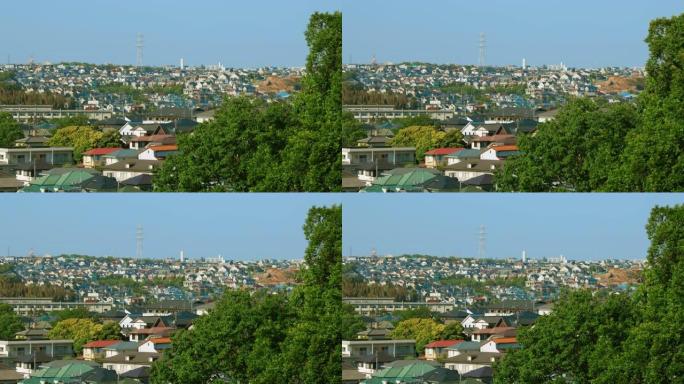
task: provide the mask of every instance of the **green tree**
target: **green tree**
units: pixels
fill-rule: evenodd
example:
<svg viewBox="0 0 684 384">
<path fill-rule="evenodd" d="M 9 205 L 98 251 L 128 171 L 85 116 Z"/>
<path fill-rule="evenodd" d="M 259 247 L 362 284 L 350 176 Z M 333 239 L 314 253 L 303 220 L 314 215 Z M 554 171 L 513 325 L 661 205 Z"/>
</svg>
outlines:
<svg viewBox="0 0 684 384">
<path fill-rule="evenodd" d="M 305 35 L 309 48 L 305 75 L 302 80 L 302 91 L 294 97 L 292 102 L 267 103 L 253 98 L 230 98 L 225 100 L 214 121 L 201 125 L 190 135 L 178 137 L 179 154 L 168 159 L 155 177 L 155 190 L 162 191 L 329 191 L 341 189 L 341 160 L 339 152 L 341 143 L 341 81 L 342 17 L 339 13 L 316 13 L 312 15 Z M 351 138 L 358 134 L 352 129 L 348 132 Z"/>
<path fill-rule="evenodd" d="M 465 335 L 464 334 L 464 330 L 460 322 L 452 322 L 445 325 L 444 329 L 439 335 L 439 339 L 444 340 L 464 339 Z"/>
<path fill-rule="evenodd" d="M 19 317 L 14 311 L 12 306 L 8 304 L 0 303 L 0 340 L 13 340 L 16 333 L 24 329 L 23 323 Z"/>
<path fill-rule="evenodd" d="M 646 66 L 647 73 L 645 91 L 641 93 L 638 100 L 641 113 L 639 126 L 628 138 L 628 144 L 621 159 L 622 166 L 613 176 L 615 185 L 626 191 L 680 191 L 684 190 L 684 111 L 682 100 L 684 96 L 684 14 L 668 18 L 660 18 L 651 22 L 646 40 L 650 53 Z"/>
<path fill-rule="evenodd" d="M 95 336 L 95 340 L 117 340 L 121 339 L 121 329 L 118 323 L 114 322 L 107 322 L 103 324 L 100 330 Z"/>
<path fill-rule="evenodd" d="M 14 142 L 19 139 L 23 138 L 24 136 L 19 124 L 15 121 L 10 113 L 4 112 L 0 112 L 0 147 L 14 147 Z"/>
<path fill-rule="evenodd" d="M 644 272 L 644 282 L 634 295 L 622 294 L 603 294 L 582 290 L 564 293 L 554 307 L 554 312 L 537 320 L 533 327 L 519 330 L 518 339 L 523 348 L 509 353 L 496 366 L 495 383 L 589 383 L 606 384 L 651 383 L 660 384 L 679 382 L 684 375 L 684 366 L 682 356 L 684 323 L 684 204 L 671 207 L 654 207 L 646 227 L 650 242 L 647 267 Z"/>
<path fill-rule="evenodd" d="M 269 383 L 340 383 L 341 340 L 352 336 L 362 328 L 362 322 L 349 306 L 341 305 L 340 277 L 341 273 L 341 207 L 312 207 L 304 225 L 304 231 L 309 243 L 305 255 L 304 283 L 291 293 L 269 294 L 265 292 L 228 291 L 209 314 L 196 320 L 193 330 L 179 332 L 173 336 L 173 347 L 152 369 L 152 383 L 210 383 L 219 382 L 264 384 Z"/>
<path fill-rule="evenodd" d="M 419 161 L 424 159 L 426 152 L 432 149 L 448 146 L 462 146 L 462 137 L 459 131 L 454 131 L 447 133 L 438 129 L 433 126 L 411 126 L 400 129 L 390 143 L 394 147 L 416 147 L 416 157 Z"/>
<path fill-rule="evenodd" d="M 93 319 L 93 314 L 83 307 L 78 307 L 71 309 L 65 309 L 57 311 L 51 313 L 56 317 L 55 324 L 63 320 L 70 319 Z"/>
<path fill-rule="evenodd" d="M 48 336 L 51 339 L 69 339 L 73 340 L 74 346 L 74 350 L 77 354 L 81 352 L 85 344 L 91 341 L 98 340 L 98 335 L 102 332 L 103 326 L 90 319 L 77 318 L 75 319 L 67 319 L 57 322 L 53 328 L 49 331 Z"/>
<path fill-rule="evenodd" d="M 586 98 L 579 98 L 571 101 L 565 106 L 554 120 L 540 125 L 535 135 L 520 136 L 518 142 L 522 155 L 508 160 L 505 167 L 496 176 L 496 182 L 499 189 L 505 191 L 527 191 L 531 192 L 612 190 L 618 187 L 607 182 L 619 165 L 619 158 L 625 147 L 625 138 L 635 126 L 638 116 L 635 108 L 630 104 L 611 104 Z"/>
<path fill-rule="evenodd" d="M 108 130 L 110 131 L 103 132 L 101 137 L 95 144 L 95 148 L 114 148 L 122 146 L 121 136 L 118 130 Z"/>
<path fill-rule="evenodd" d="M 413 318 L 399 322 L 389 335 L 394 339 L 416 339 L 416 349 L 419 353 L 423 353 L 425 346 L 431 342 L 440 339 L 440 336 L 445 329 L 445 325 L 439 323 L 433 319 L 417 318 Z"/>
<path fill-rule="evenodd" d="M 54 146 L 60 146 L 73 147 L 74 157 L 77 161 L 81 160 L 83 152 L 97 147 L 97 145 L 104 135 L 103 133 L 89 126 L 69 126 L 57 129 L 48 142 L 49 145 Z"/>
</svg>

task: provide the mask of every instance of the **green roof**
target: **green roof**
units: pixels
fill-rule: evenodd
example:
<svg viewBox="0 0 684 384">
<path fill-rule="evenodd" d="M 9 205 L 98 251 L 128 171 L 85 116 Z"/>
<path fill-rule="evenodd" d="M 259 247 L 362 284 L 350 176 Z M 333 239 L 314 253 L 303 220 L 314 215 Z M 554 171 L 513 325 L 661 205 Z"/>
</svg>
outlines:
<svg viewBox="0 0 684 384">
<path fill-rule="evenodd" d="M 103 176 L 96 170 L 91 169 L 69 168 L 56 168 L 46 172 L 46 174 L 36 179 L 28 186 L 23 188 L 22 192 L 58 191 L 80 191 L 84 189 L 93 190 L 106 190 L 115 191 L 117 187 L 116 181 L 112 178 Z"/>
<path fill-rule="evenodd" d="M 380 384 L 385 381 L 398 380 L 405 381 L 414 379 L 434 370 L 440 365 L 423 361 L 400 361 L 390 364 L 392 365 L 375 373 L 374 373 L 372 378 L 361 382 L 364 384 Z"/>
<path fill-rule="evenodd" d="M 414 168 L 397 168 L 378 178 L 374 181 L 372 187 L 368 187 L 364 189 L 365 192 L 394 191 L 405 191 L 409 192 L 422 191 L 428 189 L 443 190 L 454 189 L 458 188 L 457 181 L 448 177 L 443 175 L 440 171 L 434 169 Z"/>
</svg>

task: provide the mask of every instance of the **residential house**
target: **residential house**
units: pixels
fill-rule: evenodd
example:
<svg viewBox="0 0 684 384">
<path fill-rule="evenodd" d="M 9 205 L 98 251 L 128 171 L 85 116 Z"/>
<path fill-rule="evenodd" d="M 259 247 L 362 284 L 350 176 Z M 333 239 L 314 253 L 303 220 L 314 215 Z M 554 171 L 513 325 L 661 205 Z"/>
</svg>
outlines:
<svg viewBox="0 0 684 384">
<path fill-rule="evenodd" d="M 415 340 L 344 340 L 342 343 L 342 357 L 361 357 L 375 354 L 377 352 L 381 352 L 398 359 L 406 357 L 411 357 L 415 356 Z"/>
<path fill-rule="evenodd" d="M 33 353 L 43 353 L 54 358 L 61 358 L 73 355 L 73 340 L 0 340 L 0 358 L 13 358 L 26 355 L 30 355 Z"/>
<path fill-rule="evenodd" d="M 99 340 L 86 343 L 83 347 L 83 358 L 86 360 L 91 360 L 100 359 L 105 357 L 105 348 L 112 346 L 121 342 L 120 340 Z"/>
<path fill-rule="evenodd" d="M 447 356 L 447 348 L 452 347 L 464 341 L 460 339 L 455 340 L 443 340 L 435 341 L 425 345 L 425 358 L 428 360 L 435 360 L 438 358 Z"/>
<path fill-rule="evenodd" d="M 138 157 L 141 160 L 162 160 L 171 155 L 178 153 L 178 145 L 151 145 L 141 152 Z"/>
<path fill-rule="evenodd" d="M 108 148 L 95 148 L 87 151 L 83 153 L 83 163 L 84 167 L 89 168 L 93 168 L 105 165 L 105 160 L 103 156 L 110 154 L 122 149 L 120 148 L 114 148 L 110 147 Z"/>
<path fill-rule="evenodd" d="M 424 160 L 426 168 L 438 168 L 436 167 L 447 165 L 447 160 L 446 156 L 452 155 L 464 149 L 460 147 L 453 147 L 451 148 L 438 148 L 425 152 L 425 156 Z"/>
<path fill-rule="evenodd" d="M 28 147 L 26 148 L 0 148 L 0 165 L 17 165 L 24 164 L 43 163 L 50 164 L 54 166 L 61 166 L 65 164 L 71 164 L 73 161 L 73 147 L 55 147 L 33 148 Z"/>
<path fill-rule="evenodd" d="M 141 175 L 148 175 L 152 176 L 158 169 L 161 165 L 161 161 L 157 160 L 142 160 L 136 159 L 134 160 L 124 160 L 105 166 L 102 173 L 106 176 L 114 178 L 117 182 L 122 182 L 133 177 Z"/>
<path fill-rule="evenodd" d="M 107 369 L 113 370 L 120 375 L 135 369 L 146 367 L 151 367 L 154 362 L 158 360 L 162 356 L 158 353 L 140 352 L 137 351 L 133 352 L 125 352 L 103 359 L 102 366 Z"/>
</svg>

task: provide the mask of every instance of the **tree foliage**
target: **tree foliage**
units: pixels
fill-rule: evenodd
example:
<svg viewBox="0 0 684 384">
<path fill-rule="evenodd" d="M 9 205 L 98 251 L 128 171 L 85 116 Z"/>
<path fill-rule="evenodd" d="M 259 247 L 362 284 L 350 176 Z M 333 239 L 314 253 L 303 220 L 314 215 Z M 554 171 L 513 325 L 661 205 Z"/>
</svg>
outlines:
<svg viewBox="0 0 684 384">
<path fill-rule="evenodd" d="M 57 322 L 54 326 L 48 333 L 49 339 L 68 339 L 73 340 L 74 346 L 74 351 L 79 354 L 82 350 L 84 345 L 91 341 L 109 339 L 116 339 L 120 338 L 119 333 L 118 324 L 111 325 L 111 323 L 105 324 L 101 324 L 89 318 L 70 318 Z"/>
<path fill-rule="evenodd" d="M 82 158 L 84 152 L 97 147 L 104 136 L 103 133 L 90 126 L 69 126 L 57 129 L 48 142 L 49 146 L 60 146 L 73 147 L 74 159 L 78 161 Z"/>
<path fill-rule="evenodd" d="M 14 275 L 0 275 L 0 296 L 7 297 L 46 297 L 58 301 L 64 301 L 74 296 L 74 292 L 68 289 L 59 286 L 46 284 L 44 285 L 36 285 L 34 284 L 28 285 L 22 282 L 21 279 Z"/>
<path fill-rule="evenodd" d="M 13 340 L 16 333 L 24 329 L 23 323 L 19 317 L 14 311 L 11 305 L 2 303 L 0 303 L 0 340 Z"/>
<path fill-rule="evenodd" d="M 0 147 L 14 147 L 14 143 L 15 141 L 24 137 L 23 133 L 19 124 L 15 121 L 10 113 L 4 112 L 0 112 Z"/>
<path fill-rule="evenodd" d="M 425 346 L 431 342 L 440 339 L 440 335 L 445 331 L 445 325 L 440 323 L 435 320 L 427 318 L 411 318 L 399 322 L 389 335 L 394 339 L 416 339 L 416 352 L 423 353 Z"/>
<path fill-rule="evenodd" d="M 342 15 L 338 13 L 313 13 L 305 35 L 309 50 L 306 66 L 306 74 L 302 80 L 302 91 L 295 95 L 293 102 L 276 102 L 268 104 L 260 100 L 244 97 L 226 98 L 214 121 L 200 125 L 192 134 L 178 137 L 179 154 L 168 159 L 155 177 L 155 189 L 159 191 L 332 191 L 340 189 L 341 161 L 339 154 L 342 128 L 341 83 Z M 347 131 L 350 138 L 357 137 L 358 133 L 352 125 Z"/>
<path fill-rule="evenodd" d="M 645 271 L 645 282 L 634 295 L 622 294 L 601 295 L 584 290 L 564 293 L 554 307 L 554 313 L 538 319 L 534 326 L 519 332 L 518 339 L 523 348 L 509 353 L 496 367 L 496 383 L 652 383 L 659 384 L 679 382 L 684 375 L 682 352 L 684 345 L 684 256 L 684 205 L 672 207 L 654 207 L 647 226 L 647 233 L 651 243 L 648 253 L 648 266 Z"/>
<path fill-rule="evenodd" d="M 411 126 L 400 129 L 390 143 L 394 147 L 416 147 L 416 157 L 419 161 L 424 159 L 426 152 L 432 149 L 444 147 L 454 147 L 463 145 L 461 132 L 457 130 L 447 132 L 440 130 L 433 126 Z"/>
<path fill-rule="evenodd" d="M 675 17 L 657 19 L 651 22 L 647 39 L 650 54 L 646 67 L 647 75 L 645 89 L 639 96 L 636 105 L 623 103 L 607 106 L 589 99 L 575 100 L 563 108 L 556 120 L 541 125 L 535 135 L 523 137 L 518 142 L 523 155 L 508 162 L 503 170 L 497 174 L 497 185 L 501 190 L 538 192 L 545 191 L 684 191 L 684 103 L 684 14 Z"/>
<path fill-rule="evenodd" d="M 573 100 L 565 106 L 554 120 L 540 125 L 534 135 L 519 136 L 518 146 L 524 155 L 511 159 L 497 176 L 497 184 L 500 189 L 506 191 L 526 191 L 543 192 L 568 190 L 575 191 L 591 191 L 612 189 L 609 179 L 617 170 L 619 164 L 618 160 L 625 147 L 625 139 L 630 131 L 634 129 L 637 118 L 636 108 L 630 104 L 611 104 L 586 98 Z"/>
<path fill-rule="evenodd" d="M 152 368 L 152 383 L 211 383 L 215 382 L 244 383 L 341 383 L 341 340 L 352 336 L 362 328 L 362 324 L 351 308 L 341 305 L 340 277 L 341 273 L 341 206 L 327 207 L 312 207 L 304 225 L 304 233 L 309 242 L 305 255 L 304 283 L 291 293 L 270 294 L 266 292 L 228 291 L 209 314 L 196 320 L 192 330 L 179 332 L 173 336 L 173 348 Z"/>
</svg>

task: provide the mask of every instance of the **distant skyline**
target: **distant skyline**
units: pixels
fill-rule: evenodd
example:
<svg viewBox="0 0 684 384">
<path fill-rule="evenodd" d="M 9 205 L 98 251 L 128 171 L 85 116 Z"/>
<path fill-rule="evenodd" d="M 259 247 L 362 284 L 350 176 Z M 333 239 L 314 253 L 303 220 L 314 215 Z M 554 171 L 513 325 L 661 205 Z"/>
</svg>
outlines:
<svg viewBox="0 0 684 384">
<path fill-rule="evenodd" d="M 477 64 L 479 56 L 479 36 L 482 31 L 486 37 L 486 65 L 521 65 L 523 57 L 529 66 L 537 66 L 563 63 L 570 67 L 592 68 L 610 66 L 643 67 L 648 57 L 648 48 L 645 42 L 650 20 L 660 17 L 670 17 L 684 12 L 684 4 L 679 0 L 644 1 L 640 0 L 614 0 L 562 2 L 558 0 L 527 0 L 523 1 L 495 0 L 487 1 L 437 0 L 420 3 L 408 0 L 346 1 L 343 6 L 344 62 L 369 63 L 374 54 L 379 63 L 420 61 L 441 64 Z"/>
<path fill-rule="evenodd" d="M 525 249 L 528 258 L 536 259 L 563 256 L 571 260 L 591 260 L 616 259 L 645 260 L 649 242 L 644 228 L 654 205 L 671 205 L 684 203 L 684 197 L 678 194 L 432 194 L 387 194 L 383 195 L 365 194 L 356 198 L 345 198 L 343 210 L 344 218 L 343 236 L 344 256 L 368 256 L 374 247 L 379 255 L 425 254 L 437 256 L 478 257 L 480 225 L 484 225 L 486 230 L 486 257 L 499 258 L 519 258 Z"/>
<path fill-rule="evenodd" d="M 341 197 L 329 194 L 87 194 L 46 194 L 32 199 L 26 194 L 7 194 L 0 199 L 0 210 L 4 219 L 0 223 L 0 257 L 6 256 L 8 247 L 12 256 L 25 256 L 32 248 L 35 255 L 81 254 L 95 256 L 136 257 L 136 226 L 142 224 L 144 233 L 143 254 L 145 258 L 178 258 L 182 249 L 186 258 L 216 257 L 220 254 L 226 259 L 240 260 L 279 259 L 302 259 L 307 244 L 302 229 L 308 210 L 312 206 L 339 204 Z"/>
<path fill-rule="evenodd" d="M 27 63 L 32 56 L 36 62 L 85 62 L 97 64 L 107 63 L 133 65 L 136 61 L 136 35 L 140 32 L 144 36 L 143 65 L 178 65 L 182 57 L 186 66 L 212 65 L 220 62 L 227 67 L 253 68 L 267 66 L 291 67 L 304 66 L 308 50 L 304 35 L 310 14 L 317 12 L 338 10 L 339 1 L 327 0 L 303 0 L 292 2 L 273 0 L 238 1 L 200 0 L 191 2 L 118 0 L 114 2 L 75 0 L 57 2 L 50 0 L 35 0 L 3 3 L 3 13 L 7 16 L 0 25 L 0 63 L 6 63 L 8 56 L 12 63 Z"/>
</svg>

